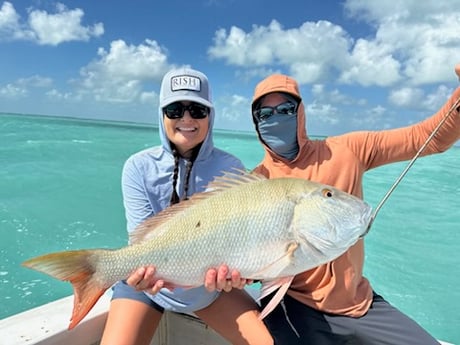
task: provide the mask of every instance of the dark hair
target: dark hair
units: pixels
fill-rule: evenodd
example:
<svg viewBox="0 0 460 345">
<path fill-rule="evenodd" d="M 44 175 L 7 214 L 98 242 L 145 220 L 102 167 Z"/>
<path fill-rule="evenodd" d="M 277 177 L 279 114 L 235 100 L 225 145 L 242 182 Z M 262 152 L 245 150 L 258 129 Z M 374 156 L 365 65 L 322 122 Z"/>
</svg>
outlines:
<svg viewBox="0 0 460 345">
<path fill-rule="evenodd" d="M 179 171 L 179 161 L 181 157 L 175 146 L 171 143 L 172 152 L 174 157 L 174 164 L 172 184 L 172 194 L 170 200 L 170 205 L 172 205 L 180 202 L 179 196 L 176 190 Z M 188 200 L 188 192 L 190 176 L 193 165 L 198 155 L 199 151 L 202 145 L 200 144 L 193 148 L 191 159 L 187 161 L 186 165 L 185 182 L 184 192 L 184 196 L 183 200 Z"/>
</svg>

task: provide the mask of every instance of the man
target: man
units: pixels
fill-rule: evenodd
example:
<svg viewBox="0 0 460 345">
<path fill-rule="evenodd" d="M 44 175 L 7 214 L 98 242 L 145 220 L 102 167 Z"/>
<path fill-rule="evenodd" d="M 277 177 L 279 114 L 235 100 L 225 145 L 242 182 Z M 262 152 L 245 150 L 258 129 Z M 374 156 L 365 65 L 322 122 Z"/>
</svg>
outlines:
<svg viewBox="0 0 460 345">
<path fill-rule="evenodd" d="M 409 127 L 373 132 L 354 132 L 317 141 L 310 140 L 306 132 L 304 107 L 296 80 L 284 75 L 272 75 L 259 83 L 255 89 L 252 107 L 252 116 L 258 136 L 265 150 L 265 156 L 254 171 L 270 178 L 286 176 L 303 178 L 333 186 L 359 197 L 363 196 L 362 179 L 366 171 L 382 165 L 412 159 L 460 96 L 460 88 L 456 90 L 443 107 L 430 118 Z M 364 241 L 360 240 L 343 255 L 331 262 L 296 276 L 281 304 L 265 318 L 265 322 L 277 344 L 316 344 L 321 345 L 336 344 L 390 344 L 397 345 L 418 344 L 438 344 L 438 342 L 415 322 L 395 308 L 373 291 L 369 281 L 363 276 L 364 250 Z M 460 117 L 458 109 L 454 109 L 444 124 L 425 149 L 423 155 L 443 152 L 460 139 Z M 270 296 L 261 301 L 264 307 L 269 301 Z"/>
</svg>

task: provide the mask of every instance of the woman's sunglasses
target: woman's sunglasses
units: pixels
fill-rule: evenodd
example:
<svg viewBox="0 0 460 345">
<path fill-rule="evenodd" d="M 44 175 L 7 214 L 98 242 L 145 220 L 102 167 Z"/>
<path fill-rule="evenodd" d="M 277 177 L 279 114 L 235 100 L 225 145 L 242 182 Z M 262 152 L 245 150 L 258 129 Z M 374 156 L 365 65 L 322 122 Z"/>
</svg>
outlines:
<svg viewBox="0 0 460 345">
<path fill-rule="evenodd" d="M 265 106 L 257 109 L 253 111 L 253 115 L 256 119 L 257 121 L 264 120 L 276 113 L 277 114 L 292 115 L 296 115 L 297 105 L 296 103 L 290 101 L 286 101 L 274 107 L 269 106 Z"/>
<path fill-rule="evenodd" d="M 163 113 L 170 119 L 179 119 L 183 117 L 186 110 L 188 110 L 190 115 L 193 119 L 202 119 L 206 118 L 209 114 L 210 110 L 209 108 L 203 105 L 193 102 L 188 105 L 185 105 L 180 102 L 175 102 L 170 104 L 163 108 Z"/>
</svg>

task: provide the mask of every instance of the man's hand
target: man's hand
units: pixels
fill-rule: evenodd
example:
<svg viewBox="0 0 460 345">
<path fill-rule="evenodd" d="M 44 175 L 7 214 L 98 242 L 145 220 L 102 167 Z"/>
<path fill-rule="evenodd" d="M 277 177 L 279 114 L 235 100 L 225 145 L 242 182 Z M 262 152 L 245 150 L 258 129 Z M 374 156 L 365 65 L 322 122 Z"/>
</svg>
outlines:
<svg viewBox="0 0 460 345">
<path fill-rule="evenodd" d="M 207 290 L 211 292 L 215 290 L 229 292 L 234 288 L 243 289 L 246 284 L 252 284 L 253 281 L 242 278 L 238 270 L 233 270 L 230 274 L 228 266 L 223 265 L 216 269 L 209 269 L 206 274 L 204 285 Z"/>
</svg>

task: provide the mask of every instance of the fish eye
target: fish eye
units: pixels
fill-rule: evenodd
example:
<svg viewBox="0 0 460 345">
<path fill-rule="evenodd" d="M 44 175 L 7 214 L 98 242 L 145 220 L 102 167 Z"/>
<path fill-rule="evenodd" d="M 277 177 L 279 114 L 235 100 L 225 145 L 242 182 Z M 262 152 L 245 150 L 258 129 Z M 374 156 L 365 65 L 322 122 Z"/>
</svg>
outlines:
<svg viewBox="0 0 460 345">
<path fill-rule="evenodd" d="M 333 193 L 331 189 L 325 188 L 322 191 L 322 195 L 325 197 L 329 198 L 333 196 Z"/>
</svg>

